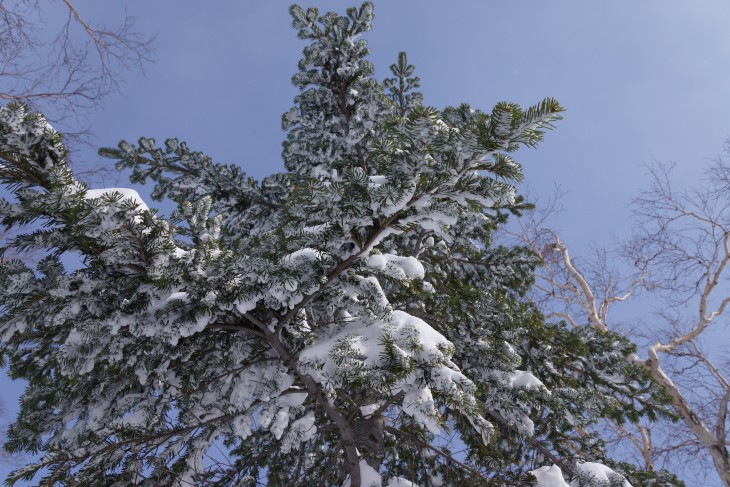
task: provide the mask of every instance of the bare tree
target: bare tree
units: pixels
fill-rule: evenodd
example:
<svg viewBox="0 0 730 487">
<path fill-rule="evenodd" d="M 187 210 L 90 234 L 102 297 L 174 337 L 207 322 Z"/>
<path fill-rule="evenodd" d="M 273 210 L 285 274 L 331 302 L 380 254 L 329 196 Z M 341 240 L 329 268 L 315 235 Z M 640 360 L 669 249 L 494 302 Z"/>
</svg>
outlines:
<svg viewBox="0 0 730 487">
<path fill-rule="evenodd" d="M 614 263 L 611 255 L 604 249 L 593 248 L 592 257 L 582 262 L 576 262 L 556 231 L 549 227 L 549 220 L 563 209 L 557 205 L 563 195 L 558 189 L 552 199 L 543 204 L 538 204 L 536 210 L 526 213 L 516 222 L 516 226 L 504 228 L 503 235 L 514 242 L 527 246 L 543 260 L 544 265 L 536 270 L 535 280 L 530 297 L 541 309 L 547 318 L 564 320 L 573 327 L 589 325 L 604 331 L 609 329 L 608 314 L 614 304 L 628 300 L 646 282 L 646 272 L 640 270 L 626 272 L 623 267 Z"/>
<path fill-rule="evenodd" d="M 648 191 L 633 202 L 638 221 L 636 234 L 626 248 L 627 254 L 637 266 L 649 275 L 656 295 L 663 306 L 657 315 L 662 325 L 657 332 L 655 341 L 646 348 L 647 359 L 639 361 L 670 394 L 675 409 L 690 436 L 682 435 L 674 439 L 671 449 L 697 453 L 698 443 L 710 458 L 723 484 L 730 487 L 730 458 L 727 447 L 727 415 L 730 387 L 727 364 L 722 361 L 723 347 L 717 341 L 723 326 L 725 309 L 730 302 L 730 290 L 727 285 L 730 268 L 730 167 L 723 159 L 717 159 L 708 171 L 704 185 L 688 190 L 675 190 L 670 183 L 670 167 L 658 165 L 651 168 L 652 183 Z"/>
<path fill-rule="evenodd" d="M 53 122 L 82 117 L 98 105 L 106 95 L 119 90 L 123 72 L 132 69 L 142 69 L 150 59 L 152 39 L 136 32 L 133 18 L 126 16 L 116 28 L 91 25 L 81 14 L 70 0 L 54 0 L 50 2 L 35 0 L 0 0 L 0 101 L 21 101 L 46 114 Z"/>
<path fill-rule="evenodd" d="M 536 273 L 533 296 L 548 317 L 564 320 L 572 326 L 594 326 L 602 330 L 612 329 L 626 334 L 640 346 L 646 358 L 634 358 L 669 395 L 680 423 L 606 425 L 612 441 L 632 445 L 646 468 L 653 469 L 657 462 L 675 471 L 694 468 L 707 474 L 714 469 L 723 485 L 730 486 L 730 463 L 727 428 L 730 389 L 726 342 L 727 335 L 725 313 L 730 300 L 730 166 L 726 160 L 719 158 L 709 167 L 706 180 L 700 186 L 686 190 L 675 190 L 670 179 L 671 167 L 659 164 L 650 167 L 651 184 L 644 193 L 632 202 L 636 223 L 634 236 L 614 254 L 598 250 L 590 260 L 576 261 L 558 235 L 546 226 L 547 217 L 557 209 L 553 203 L 541 212 L 528 215 L 507 235 L 528 246 L 543 259 L 545 266 Z M 639 290 L 657 306 L 651 316 L 636 316 L 634 328 L 617 330 L 615 324 L 609 321 L 609 312 L 613 305 L 635 297 Z"/>
</svg>

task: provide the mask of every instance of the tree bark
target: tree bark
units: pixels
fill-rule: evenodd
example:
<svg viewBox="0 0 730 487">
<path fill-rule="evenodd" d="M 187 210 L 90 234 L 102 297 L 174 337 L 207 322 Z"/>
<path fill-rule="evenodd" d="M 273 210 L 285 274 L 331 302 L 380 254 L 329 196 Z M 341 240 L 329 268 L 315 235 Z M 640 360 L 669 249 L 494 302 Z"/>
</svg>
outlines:
<svg viewBox="0 0 730 487">
<path fill-rule="evenodd" d="M 730 460 L 724 439 L 716 437 L 708 428 L 686 400 L 680 390 L 661 368 L 658 357 L 657 348 L 662 345 L 658 343 L 648 348 L 649 359 L 637 363 L 644 366 L 651 375 L 666 391 L 672 399 L 674 408 L 684 423 L 697 439 L 710 453 L 718 475 L 726 487 L 730 487 Z"/>
</svg>

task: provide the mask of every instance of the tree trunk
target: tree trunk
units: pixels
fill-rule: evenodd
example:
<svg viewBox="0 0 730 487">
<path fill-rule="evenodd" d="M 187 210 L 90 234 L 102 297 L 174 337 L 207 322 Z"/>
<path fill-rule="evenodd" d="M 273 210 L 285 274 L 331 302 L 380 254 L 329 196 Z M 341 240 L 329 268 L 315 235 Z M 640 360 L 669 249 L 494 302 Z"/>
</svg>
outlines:
<svg viewBox="0 0 730 487">
<path fill-rule="evenodd" d="M 711 456 L 718 475 L 726 487 L 730 487 L 730 460 L 725 443 L 725 438 L 718 438 L 709 430 L 700 417 L 696 414 L 679 389 L 665 373 L 660 366 L 656 348 L 659 344 L 648 348 L 649 360 L 635 362 L 644 366 L 658 383 L 663 386 L 672 399 L 674 409 L 691 432 L 696 438 L 708 451 Z"/>
<path fill-rule="evenodd" d="M 381 462 L 384 438 L 385 418 L 382 414 L 377 413 L 373 415 L 356 421 L 353 426 L 354 441 L 357 448 L 368 464 L 373 468 L 377 470 L 379 469 Z"/>
</svg>

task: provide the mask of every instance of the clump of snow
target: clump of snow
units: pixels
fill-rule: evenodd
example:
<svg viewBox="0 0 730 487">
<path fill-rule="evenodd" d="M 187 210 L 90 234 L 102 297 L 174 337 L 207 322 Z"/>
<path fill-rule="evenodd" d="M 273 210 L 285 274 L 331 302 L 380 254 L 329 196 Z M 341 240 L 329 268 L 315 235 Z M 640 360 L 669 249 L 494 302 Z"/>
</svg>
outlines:
<svg viewBox="0 0 730 487">
<path fill-rule="evenodd" d="M 603 464 L 594 462 L 578 462 L 576 468 L 582 475 L 590 477 L 593 482 L 596 482 L 596 485 L 611 485 L 618 481 L 623 481 L 620 487 L 632 487 L 632 485 L 622 476 Z M 572 482 L 570 487 L 578 487 L 577 482 Z"/>
<path fill-rule="evenodd" d="M 235 435 L 243 439 L 245 439 L 252 434 L 252 428 L 254 424 L 253 417 L 249 415 L 240 415 L 233 419 L 232 423 L 232 427 Z"/>
<path fill-rule="evenodd" d="M 543 466 L 538 469 L 530 471 L 531 474 L 537 478 L 537 487 L 570 487 L 568 483 L 564 480 L 561 469 L 555 465 L 550 466 Z"/>
<path fill-rule="evenodd" d="M 367 405 L 361 406 L 359 408 L 361 413 L 364 417 L 368 417 L 375 413 L 379 408 L 381 406 L 378 404 L 371 404 Z"/>
<path fill-rule="evenodd" d="M 406 352 L 421 362 L 437 362 L 445 357 L 441 349 L 454 347 L 445 337 L 422 320 L 402 311 L 393 311 L 389 320 L 376 320 L 371 323 L 366 323 L 359 319 L 353 319 L 337 333 L 327 339 L 318 340 L 315 344 L 300 351 L 300 362 L 319 362 L 323 364 L 322 374 L 316 374 L 317 378 L 321 379 L 323 375 L 336 374 L 340 366 L 329 359 L 334 349 L 343 342 L 349 343 L 351 347 L 360 353 L 364 366 L 375 367 L 381 364 L 383 348 L 381 337 L 387 335 L 394 338 L 397 345 L 401 345 Z M 413 345 L 420 344 L 419 348 Z"/>
<path fill-rule="evenodd" d="M 303 262 L 311 262 L 316 261 L 322 258 L 322 252 L 315 249 L 309 248 L 303 248 L 283 257 L 282 261 L 290 265 L 294 265 L 299 264 Z"/>
<path fill-rule="evenodd" d="M 533 389 L 545 388 L 544 384 L 530 372 L 528 371 L 515 370 L 510 379 L 510 383 L 511 387 L 516 388 L 522 388 L 530 390 Z"/>
<path fill-rule="evenodd" d="M 376 470 L 367 463 L 365 459 L 360 459 L 359 464 L 361 483 L 361 487 L 382 487 L 382 478 L 377 470 Z M 343 485 L 343 487 L 351 487 L 351 478 L 348 476 Z"/>
<path fill-rule="evenodd" d="M 171 301 L 178 300 L 186 302 L 189 302 L 189 297 L 187 292 L 173 292 L 165 301 L 165 302 L 169 302 Z"/>
<path fill-rule="evenodd" d="M 424 321 L 402 311 L 393 311 L 388 318 L 366 321 L 361 318 L 353 318 L 328 338 L 322 338 L 299 353 L 300 370 L 325 386 L 328 390 L 333 390 L 357 374 L 387 378 L 390 370 L 389 354 L 395 356 L 397 360 L 412 364 L 415 370 L 411 373 L 392 382 L 385 382 L 393 395 L 403 390 L 402 410 L 435 434 L 441 432 L 440 415 L 433 396 L 439 394 L 463 401 L 471 396 L 475 386 L 449 359 L 454 345 Z M 471 424 L 486 436 L 491 425 L 470 416 Z"/>
<path fill-rule="evenodd" d="M 313 437 L 317 430 L 315 423 L 314 413 L 310 412 L 305 416 L 294 421 L 291 425 L 289 430 L 283 439 L 281 448 L 284 453 L 288 453 L 290 451 L 300 443 L 307 441 Z"/>
<path fill-rule="evenodd" d="M 417 487 L 417 485 L 411 481 L 408 480 L 401 477 L 393 477 L 389 479 L 387 487 Z"/>
<path fill-rule="evenodd" d="M 417 421 L 427 426 L 431 432 L 438 435 L 440 432 L 440 427 L 438 426 L 437 419 L 432 416 L 435 409 L 435 405 L 432 394 L 430 389 L 425 389 L 415 386 L 408 389 L 404 397 L 402 404 L 402 408 L 403 412 L 411 416 Z"/>
<path fill-rule="evenodd" d="M 255 308 L 259 299 L 263 298 L 260 294 L 247 299 L 239 299 L 234 302 L 236 309 L 242 314 L 247 313 Z"/>
<path fill-rule="evenodd" d="M 299 392 L 286 394 L 281 396 L 277 398 L 277 404 L 281 406 L 294 407 L 300 406 L 304 401 L 309 394 L 305 391 Z"/>
<path fill-rule="evenodd" d="M 398 279 L 423 279 L 425 275 L 425 271 L 423 266 L 419 260 L 414 257 L 404 257 L 385 253 L 387 254 L 371 254 L 367 260 L 367 266 L 371 268 L 383 271 L 385 274 Z"/>
<path fill-rule="evenodd" d="M 100 189 L 90 189 L 86 191 L 86 199 L 97 199 L 102 197 L 107 194 L 113 195 L 117 193 L 121 195 L 123 200 L 131 200 L 138 208 L 140 210 L 144 211 L 149 210 L 149 208 L 136 190 L 128 188 L 104 188 Z"/>
<path fill-rule="evenodd" d="M 617 482 L 622 482 L 621 487 L 633 487 L 622 475 L 617 473 L 610 468 L 602 464 L 594 462 L 578 462 L 576 465 L 576 472 L 584 479 L 590 479 L 591 485 L 595 485 L 596 487 L 613 485 Z M 577 479 L 567 483 L 560 468 L 555 465 L 551 466 L 544 466 L 530 472 L 537 480 L 536 487 L 580 487 Z"/>
<path fill-rule="evenodd" d="M 280 440 L 285 428 L 289 423 L 290 416 L 288 407 L 284 407 L 277 412 L 274 416 L 269 429 L 277 440 Z"/>
<path fill-rule="evenodd" d="M 142 218 L 138 213 L 149 210 L 149 208 L 140 196 L 137 191 L 127 188 L 104 188 L 102 189 L 92 189 L 86 190 L 85 197 L 88 200 L 99 200 L 105 196 L 109 195 L 115 201 L 97 211 L 100 218 L 98 229 L 86 232 L 89 236 L 94 237 L 98 236 L 98 230 L 103 232 L 118 228 L 122 222 L 116 214 L 122 209 L 120 203 L 123 201 L 131 202 L 135 207 L 135 215 L 132 219 L 137 223 L 142 223 Z M 117 194 L 119 197 L 118 201 L 116 198 Z"/>
</svg>

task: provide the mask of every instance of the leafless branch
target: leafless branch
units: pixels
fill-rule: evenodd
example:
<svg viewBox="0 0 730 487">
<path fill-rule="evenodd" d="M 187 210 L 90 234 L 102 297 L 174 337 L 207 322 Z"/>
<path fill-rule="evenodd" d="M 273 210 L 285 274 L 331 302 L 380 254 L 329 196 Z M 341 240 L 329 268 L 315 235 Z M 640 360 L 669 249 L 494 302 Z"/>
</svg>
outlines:
<svg viewBox="0 0 730 487">
<path fill-rule="evenodd" d="M 151 59 L 151 38 L 137 33 L 133 17 L 125 16 L 117 27 L 112 29 L 90 23 L 70 0 L 56 0 L 50 3 L 42 3 L 37 0 L 3 0 L 0 6 L 0 100 L 23 102 L 43 112 L 54 122 L 62 122 L 70 117 L 79 120 L 100 104 L 105 96 L 120 89 L 125 71 L 143 68 Z"/>
</svg>

